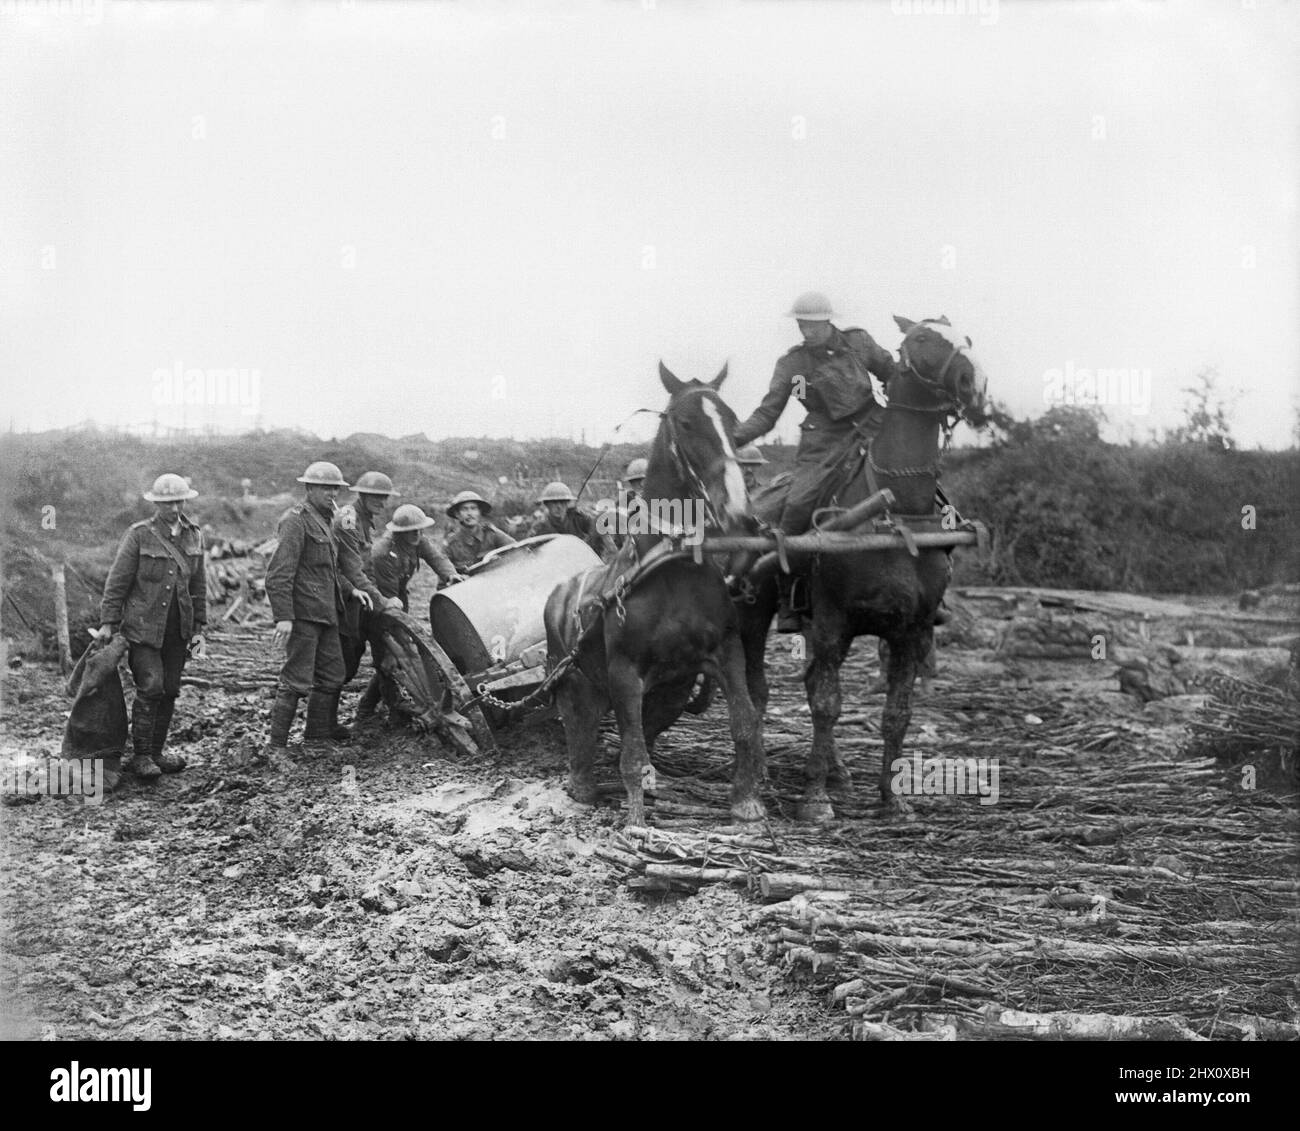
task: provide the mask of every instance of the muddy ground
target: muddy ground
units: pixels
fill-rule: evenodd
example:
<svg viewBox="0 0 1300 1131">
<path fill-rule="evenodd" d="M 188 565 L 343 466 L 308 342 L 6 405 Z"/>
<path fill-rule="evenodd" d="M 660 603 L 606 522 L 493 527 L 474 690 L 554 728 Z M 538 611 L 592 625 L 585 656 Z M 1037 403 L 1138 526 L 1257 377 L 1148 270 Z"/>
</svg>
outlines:
<svg viewBox="0 0 1300 1131">
<path fill-rule="evenodd" d="M 773 932 L 755 883 L 713 883 L 691 890 L 648 890 L 608 853 L 621 823 L 612 731 L 606 736 L 608 805 L 585 809 L 565 796 L 563 735 L 555 721 L 510 734 L 498 755 L 476 762 L 455 759 L 433 739 L 372 727 L 350 749 L 271 770 L 250 758 L 265 736 L 268 689 L 186 688 L 172 730 L 190 768 L 153 785 L 129 784 L 101 805 L 51 798 L 3 807 L 3 1035 L 23 1038 L 842 1039 L 856 1030 L 834 985 L 858 975 L 857 995 L 870 997 L 874 958 L 828 972 Z M 1003 758 L 1002 801 L 919 797 L 911 821 L 882 814 L 871 799 L 883 697 L 865 692 L 876 665 L 872 640 L 858 641 L 845 671 L 844 748 L 857 779 L 834 824 L 814 829 L 791 820 L 810 726 L 789 639 L 769 644 L 773 696 L 768 722 L 770 839 L 774 851 L 798 846 L 836 871 L 892 878 L 892 914 L 908 913 L 907 938 L 1005 939 L 1010 907 L 1034 905 L 1034 938 L 1157 943 L 1136 967 L 1130 953 L 1083 963 L 1058 949 L 1053 959 L 985 967 L 974 997 L 894 994 L 884 1012 L 855 1014 L 913 1028 L 922 1009 L 1002 1006 L 1180 1017 L 1199 1036 L 1245 1033 L 1216 1027 L 1220 1018 L 1262 1017 L 1284 1028 L 1297 1021 L 1295 799 L 1284 784 L 1245 791 L 1235 770 L 1179 754 L 1191 701 L 1142 703 L 1119 692 L 1113 663 L 1011 659 L 988 648 L 943 647 L 939 677 L 913 717 L 912 735 L 921 748 Z M 687 718 L 661 739 L 662 804 L 650 823 L 692 837 L 725 826 L 725 712 L 716 704 L 704 718 Z M 57 670 L 29 662 L 4 674 L 4 752 L 42 757 L 57 752 L 67 705 Z M 259 678 L 275 674 L 272 648 L 247 633 L 211 634 L 212 665 L 239 654 Z M 1212 944 L 1212 957 L 1175 969 L 1157 955 Z M 1114 899 L 1126 911 L 1097 914 L 1088 892 Z M 1068 831 L 1111 825 L 1123 833 L 1091 840 Z M 1247 650 L 1224 661 L 1258 667 Z M 1130 878 L 1106 884 L 1106 868 Z"/>
</svg>

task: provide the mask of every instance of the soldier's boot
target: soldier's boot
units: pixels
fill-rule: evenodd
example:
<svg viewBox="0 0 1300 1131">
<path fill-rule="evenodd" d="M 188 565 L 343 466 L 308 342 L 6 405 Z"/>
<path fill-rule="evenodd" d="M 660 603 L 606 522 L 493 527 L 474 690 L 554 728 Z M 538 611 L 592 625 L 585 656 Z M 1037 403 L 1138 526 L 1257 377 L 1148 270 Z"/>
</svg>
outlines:
<svg viewBox="0 0 1300 1131">
<path fill-rule="evenodd" d="M 382 680 L 377 671 L 372 676 L 357 705 L 354 718 L 354 724 L 377 720 L 377 707 L 380 701 L 382 692 Z"/>
<path fill-rule="evenodd" d="M 306 726 L 304 733 L 304 742 L 314 747 L 327 748 L 337 741 L 345 741 L 351 739 L 351 731 L 337 722 L 337 715 L 340 691 L 328 692 L 313 690 L 308 699 Z"/>
<path fill-rule="evenodd" d="M 792 608 L 792 595 L 794 578 L 790 575 L 783 572 L 778 574 L 778 616 L 777 631 L 782 634 L 797 633 L 802 631 L 803 624 L 801 616 Z"/>
<path fill-rule="evenodd" d="M 339 721 L 338 717 L 341 693 L 341 689 L 328 694 L 328 724 L 329 736 L 333 741 L 345 743 L 352 741 L 353 735 L 349 727 Z"/>
<path fill-rule="evenodd" d="M 132 707 L 131 728 L 132 750 L 131 757 L 122 763 L 122 769 L 143 780 L 157 779 L 163 771 L 153 760 L 153 732 L 157 717 L 159 701 L 137 694 Z"/>
<path fill-rule="evenodd" d="M 186 768 L 186 760 L 182 755 L 172 752 L 164 753 L 164 748 L 175 708 L 176 697 L 165 696 L 158 704 L 153 734 L 153 742 L 152 751 L 153 759 L 163 773 L 176 773 Z"/>
<path fill-rule="evenodd" d="M 280 690 L 272 707 L 270 719 L 270 728 L 267 745 L 264 752 L 268 758 L 287 758 L 288 738 L 297 709 L 300 696 L 292 692 Z"/>
</svg>

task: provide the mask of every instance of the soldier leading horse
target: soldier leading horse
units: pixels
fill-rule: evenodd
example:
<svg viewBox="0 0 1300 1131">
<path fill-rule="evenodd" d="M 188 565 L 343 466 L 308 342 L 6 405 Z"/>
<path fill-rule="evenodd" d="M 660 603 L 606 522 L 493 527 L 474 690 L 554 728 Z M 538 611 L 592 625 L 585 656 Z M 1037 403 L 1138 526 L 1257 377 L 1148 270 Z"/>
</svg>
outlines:
<svg viewBox="0 0 1300 1131">
<path fill-rule="evenodd" d="M 556 674 L 556 695 L 566 731 L 570 766 L 569 793 L 581 803 L 596 801 L 593 767 L 601 717 L 612 704 L 621 736 L 620 772 L 628 795 L 627 824 L 645 824 L 644 789 L 654 774 L 648 759 L 656 737 L 681 714 L 701 672 L 721 685 L 727 700 L 735 752 L 730 812 L 738 820 L 758 820 L 765 813 L 757 790 L 764 771 L 761 717 L 750 698 L 738 617 L 721 571 L 706 557 L 697 563 L 690 550 L 672 549 L 665 537 L 702 534 L 704 528 L 733 533 L 749 528 L 749 501 L 731 438 L 737 418 L 716 392 L 726 378 L 726 366 L 711 383 L 682 382 L 660 364 L 660 378 L 670 395 L 649 459 L 642 497 L 649 530 L 631 533 L 615 561 L 560 584 L 548 599 L 544 613 L 550 670 Z"/>
<path fill-rule="evenodd" d="M 809 572 L 810 660 L 804 677 L 813 723 L 813 740 L 806 767 L 807 787 L 799 816 L 823 821 L 834 815 L 826 785 L 848 787 L 848 773 L 834 741 L 834 727 L 841 710 L 840 668 L 855 636 L 871 634 L 888 642 L 887 695 L 882 722 L 884 748 L 879 787 L 882 801 L 891 808 L 890 766 L 900 755 L 910 720 L 912 691 L 917 669 L 932 645 L 934 620 L 950 576 L 949 554 L 942 548 L 920 548 L 914 557 L 906 549 L 826 554 L 812 559 Z M 851 473 L 834 500 L 841 507 L 850 507 L 881 487 L 894 492 L 898 516 L 933 514 L 940 454 L 939 435 L 963 419 L 977 426 L 983 423 L 985 377 L 970 353 L 971 341 L 940 318 L 915 322 L 895 316 L 904 337 L 898 376 L 891 382 L 879 432 L 849 445 L 837 470 Z M 752 699 L 761 712 L 768 702 L 763 650 L 776 605 L 776 584 L 768 576 L 749 595 L 750 603 L 739 601 Z"/>
</svg>

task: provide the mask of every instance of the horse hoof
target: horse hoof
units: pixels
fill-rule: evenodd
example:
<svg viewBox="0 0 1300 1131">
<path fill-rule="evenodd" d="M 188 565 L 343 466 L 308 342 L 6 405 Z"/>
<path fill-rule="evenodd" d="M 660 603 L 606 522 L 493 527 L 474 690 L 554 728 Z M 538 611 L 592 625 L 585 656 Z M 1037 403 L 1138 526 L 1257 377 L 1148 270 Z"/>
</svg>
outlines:
<svg viewBox="0 0 1300 1131">
<path fill-rule="evenodd" d="M 834 820 L 835 816 L 832 804 L 827 798 L 822 800 L 806 800 L 800 803 L 797 810 L 797 816 L 800 821 L 822 824 Z"/>
<path fill-rule="evenodd" d="M 829 790 L 840 792 L 848 792 L 852 787 L 852 778 L 850 772 L 845 768 L 832 769 L 827 777 L 827 786 Z"/>
<path fill-rule="evenodd" d="M 733 803 L 730 810 L 732 818 L 738 823 L 756 822 L 764 819 L 766 815 L 765 807 L 759 799 L 752 798 Z"/>
<path fill-rule="evenodd" d="M 594 782 L 575 781 L 571 779 L 566 786 L 566 792 L 575 802 L 585 805 L 595 805 L 598 799 L 598 795 Z"/>
<path fill-rule="evenodd" d="M 914 807 L 909 802 L 895 795 L 891 796 L 884 800 L 882 805 L 884 816 L 888 819 L 897 819 L 907 821 L 913 821 L 917 819 Z"/>
<path fill-rule="evenodd" d="M 625 824 L 625 828 L 642 828 L 646 827 L 646 816 L 644 806 L 629 807 Z"/>
</svg>

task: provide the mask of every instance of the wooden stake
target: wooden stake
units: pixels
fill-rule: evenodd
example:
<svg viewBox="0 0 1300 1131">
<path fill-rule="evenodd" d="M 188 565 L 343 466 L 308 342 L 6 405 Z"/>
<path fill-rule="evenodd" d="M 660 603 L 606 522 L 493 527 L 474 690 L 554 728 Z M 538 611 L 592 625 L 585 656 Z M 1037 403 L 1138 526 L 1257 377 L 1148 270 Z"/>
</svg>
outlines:
<svg viewBox="0 0 1300 1131">
<path fill-rule="evenodd" d="M 54 585 L 54 603 L 60 667 L 61 673 L 67 675 L 72 666 L 65 577 L 65 568 L 63 562 L 55 562 L 50 564 Z"/>
</svg>

